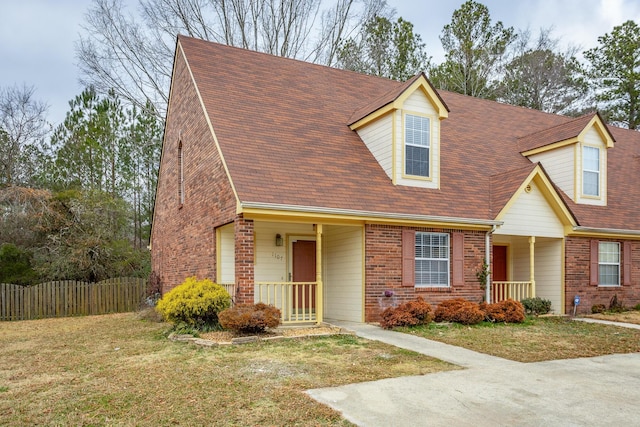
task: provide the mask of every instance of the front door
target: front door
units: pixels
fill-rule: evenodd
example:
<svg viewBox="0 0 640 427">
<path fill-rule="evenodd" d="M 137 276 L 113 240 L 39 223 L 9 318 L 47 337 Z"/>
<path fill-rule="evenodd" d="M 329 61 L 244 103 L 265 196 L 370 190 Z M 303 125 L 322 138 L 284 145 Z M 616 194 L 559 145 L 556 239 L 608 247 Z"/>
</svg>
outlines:
<svg viewBox="0 0 640 427">
<path fill-rule="evenodd" d="M 297 240 L 292 243 L 292 270 L 293 282 L 316 282 L 316 242 L 309 240 Z M 309 285 L 300 285 L 294 287 L 294 308 L 315 308 L 315 286 Z"/>
<path fill-rule="evenodd" d="M 493 266 L 491 274 L 492 274 L 492 281 L 497 281 L 499 282 L 508 280 L 507 273 L 507 246 L 499 246 L 493 245 Z M 491 300 L 493 302 L 498 301 L 498 296 L 495 287 L 492 287 L 492 291 Z"/>
</svg>

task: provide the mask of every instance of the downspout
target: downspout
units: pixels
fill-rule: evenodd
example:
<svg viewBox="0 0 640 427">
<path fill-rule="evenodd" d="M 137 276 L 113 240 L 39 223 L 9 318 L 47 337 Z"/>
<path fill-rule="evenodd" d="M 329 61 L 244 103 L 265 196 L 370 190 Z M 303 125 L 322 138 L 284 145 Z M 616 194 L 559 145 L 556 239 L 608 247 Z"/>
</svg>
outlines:
<svg viewBox="0 0 640 427">
<path fill-rule="evenodd" d="M 491 291 L 491 271 L 489 267 L 491 264 L 491 236 L 495 231 L 497 227 L 496 225 L 493 225 L 491 230 L 487 231 L 485 235 L 485 260 L 487 267 L 487 272 L 485 288 L 485 300 L 487 303 L 491 303 L 490 299 Z"/>
</svg>

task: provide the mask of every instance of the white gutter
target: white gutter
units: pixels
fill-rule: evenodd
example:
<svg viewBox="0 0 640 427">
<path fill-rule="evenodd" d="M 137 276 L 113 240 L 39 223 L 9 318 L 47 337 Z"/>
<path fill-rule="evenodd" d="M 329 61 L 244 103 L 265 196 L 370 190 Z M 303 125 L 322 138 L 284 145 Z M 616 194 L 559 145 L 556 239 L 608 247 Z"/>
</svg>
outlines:
<svg viewBox="0 0 640 427">
<path fill-rule="evenodd" d="M 628 235 L 640 236 L 640 230 L 611 229 L 605 228 L 597 228 L 578 226 L 574 226 L 573 231 L 589 233 L 617 234 Z"/>
<path fill-rule="evenodd" d="M 463 218 L 442 216 L 422 215 L 415 215 L 370 211 L 345 209 L 294 205 L 276 204 L 256 202 L 240 202 L 240 209 L 262 209 L 282 211 L 342 215 L 347 216 L 362 216 L 385 219 L 390 219 L 412 221 L 420 221 L 485 226 L 490 226 L 495 227 L 503 224 L 503 221 L 489 220 L 484 220 L 472 218 Z"/>
</svg>

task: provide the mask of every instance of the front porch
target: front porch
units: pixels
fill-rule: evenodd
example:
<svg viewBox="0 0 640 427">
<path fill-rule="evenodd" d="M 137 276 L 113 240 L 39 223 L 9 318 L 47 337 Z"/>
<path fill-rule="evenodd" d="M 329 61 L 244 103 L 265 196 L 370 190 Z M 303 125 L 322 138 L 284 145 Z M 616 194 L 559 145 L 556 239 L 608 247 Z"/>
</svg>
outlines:
<svg viewBox="0 0 640 427">
<path fill-rule="evenodd" d="M 280 309 L 284 325 L 307 323 L 321 323 L 325 317 L 360 322 L 364 320 L 363 314 L 364 272 L 363 225 L 357 225 L 281 222 L 255 220 L 251 221 L 243 220 L 244 225 L 252 229 L 249 234 L 246 229 L 238 233 L 238 224 L 230 224 L 217 228 L 217 280 L 228 289 L 235 303 L 264 303 L 273 305 Z"/>
<path fill-rule="evenodd" d="M 495 235 L 493 239 L 492 254 L 492 280 L 490 285 L 489 298 L 491 302 L 498 302 L 508 299 L 512 299 L 520 301 L 526 298 L 540 297 L 552 301 L 552 311 L 559 314 L 564 313 L 563 282 L 563 239 L 529 236 Z"/>
</svg>

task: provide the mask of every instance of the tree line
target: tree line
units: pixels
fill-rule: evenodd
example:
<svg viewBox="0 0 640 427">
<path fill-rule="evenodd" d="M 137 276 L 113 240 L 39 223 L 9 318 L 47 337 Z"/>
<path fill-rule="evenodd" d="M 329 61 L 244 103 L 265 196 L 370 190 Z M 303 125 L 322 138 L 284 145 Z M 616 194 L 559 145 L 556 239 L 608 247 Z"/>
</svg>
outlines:
<svg viewBox="0 0 640 427">
<path fill-rule="evenodd" d="M 436 88 L 558 114 L 573 115 L 599 110 L 610 123 L 636 130 L 640 123 L 640 27 L 630 19 L 599 38 L 597 47 L 579 53 L 578 47 L 565 47 L 549 28 L 535 34 L 493 21 L 485 4 L 468 0 L 457 9 L 439 35 L 445 54 L 444 62 L 435 65 L 413 23 L 401 17 L 383 0 L 140 0 L 134 15 L 123 0 L 92 0 L 76 50 L 81 82 L 87 88 L 70 102 L 64 122 L 53 127 L 46 122 L 47 105 L 35 97 L 35 88 L 26 86 L 0 87 L 0 281 L 27 282 L 61 279 L 96 280 L 123 274 L 147 274 L 149 267 L 148 243 L 176 35 L 180 34 L 401 81 L 423 71 Z"/>
</svg>

